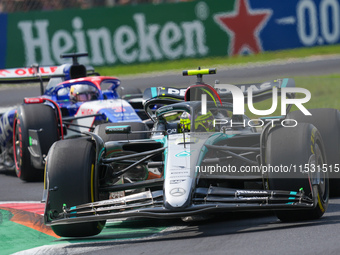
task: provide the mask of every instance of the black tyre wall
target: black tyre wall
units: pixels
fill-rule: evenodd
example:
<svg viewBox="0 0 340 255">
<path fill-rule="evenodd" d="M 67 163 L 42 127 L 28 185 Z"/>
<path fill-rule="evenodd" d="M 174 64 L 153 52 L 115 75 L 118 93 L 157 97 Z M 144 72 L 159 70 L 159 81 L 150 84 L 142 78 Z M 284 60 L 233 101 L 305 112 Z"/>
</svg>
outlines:
<svg viewBox="0 0 340 255">
<path fill-rule="evenodd" d="M 50 106 L 42 104 L 27 104 L 19 106 L 16 127 L 15 133 L 19 135 L 20 133 L 21 138 L 17 137 L 21 140 L 20 151 L 21 149 L 21 160 L 17 158 L 16 167 L 16 171 L 19 178 L 26 181 L 35 181 L 43 179 L 43 168 L 39 169 L 36 168 L 32 165 L 30 152 L 28 151 L 29 143 L 29 137 L 28 130 L 31 129 L 39 130 L 42 129 L 40 145 L 42 154 L 47 155 L 48 151 L 51 146 L 55 141 L 59 140 L 58 125 L 55 112 Z"/>
<path fill-rule="evenodd" d="M 47 177 L 49 181 L 49 188 L 54 190 L 49 192 L 48 200 L 46 204 L 45 215 L 48 218 L 51 211 L 62 212 L 63 203 L 70 207 L 86 203 L 93 202 L 98 200 L 98 195 L 96 192 L 96 186 L 94 182 L 95 147 L 90 137 L 76 139 L 64 140 L 56 142 L 52 147 L 48 155 L 46 166 Z M 92 222 L 52 226 L 53 231 L 59 236 L 70 237 L 79 237 L 96 235 L 101 232 L 105 224 L 105 220 L 98 222 Z"/>
<path fill-rule="evenodd" d="M 268 172 L 268 182 L 270 190 L 275 190 L 298 191 L 302 188 L 307 196 L 314 199 L 316 196 L 320 198 L 316 207 L 312 210 L 277 211 L 276 213 L 279 219 L 283 221 L 290 221 L 312 219 L 320 218 L 324 213 L 328 205 L 329 188 L 328 179 L 328 173 L 324 174 L 323 184 L 318 185 L 317 189 L 314 189 L 314 198 L 309 177 L 312 171 L 303 173 L 300 168 L 301 165 L 304 172 L 305 164 L 310 163 L 311 158 L 316 155 L 320 164 L 327 164 L 325 155 L 325 151 L 320 133 L 317 130 L 312 124 L 306 123 L 300 123 L 295 127 L 282 127 L 276 128 L 269 134 L 266 145 L 266 164 L 272 166 L 286 166 L 291 170 L 287 173 L 282 171 L 276 172 Z"/>
<path fill-rule="evenodd" d="M 300 111 L 296 111 L 292 112 L 287 115 L 287 119 L 293 119 L 300 123 L 300 122 L 311 123 L 318 129 L 321 134 L 325 148 L 328 166 L 332 166 L 333 170 L 335 165 L 339 166 L 340 162 L 340 113 L 338 110 L 329 108 L 321 108 L 319 109 L 309 109 L 311 116 L 305 115 Z M 330 175 L 330 196 L 340 196 L 340 173 L 331 172 Z"/>
</svg>

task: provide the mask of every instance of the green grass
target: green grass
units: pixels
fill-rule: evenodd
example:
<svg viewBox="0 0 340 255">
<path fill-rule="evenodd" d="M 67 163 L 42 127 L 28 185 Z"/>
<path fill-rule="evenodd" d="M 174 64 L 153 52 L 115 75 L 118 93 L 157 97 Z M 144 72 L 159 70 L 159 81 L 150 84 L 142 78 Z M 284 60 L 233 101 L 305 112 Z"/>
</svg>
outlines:
<svg viewBox="0 0 340 255">
<path fill-rule="evenodd" d="M 271 52 L 264 52 L 259 54 L 246 56 L 224 57 L 207 58 L 197 59 L 190 59 L 155 62 L 146 64 L 124 65 L 116 66 L 96 67 L 96 70 L 102 75 L 111 75 L 115 76 L 132 75 L 144 73 L 185 70 L 188 69 L 197 69 L 197 67 L 208 68 L 221 66 L 244 65 L 250 63 L 265 62 L 275 60 L 279 60 L 295 58 L 303 58 L 318 55 L 325 55 L 340 54 L 340 44 L 336 45 L 324 46 L 279 51 Z"/>
<path fill-rule="evenodd" d="M 308 77 L 295 77 L 296 87 L 302 87 L 308 89 L 311 93 L 311 99 L 306 105 L 307 108 L 335 108 L 340 109 L 340 102 L 339 98 L 340 94 L 340 74 L 331 75 Z"/>
</svg>

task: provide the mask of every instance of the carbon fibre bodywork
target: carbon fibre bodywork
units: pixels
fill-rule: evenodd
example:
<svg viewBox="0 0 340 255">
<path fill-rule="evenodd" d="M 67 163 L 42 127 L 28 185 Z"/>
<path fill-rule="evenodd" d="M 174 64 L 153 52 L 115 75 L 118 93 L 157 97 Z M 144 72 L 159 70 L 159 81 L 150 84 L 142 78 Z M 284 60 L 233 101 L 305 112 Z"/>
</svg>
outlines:
<svg viewBox="0 0 340 255">
<path fill-rule="evenodd" d="M 57 149 L 58 143 L 48 157 L 52 158 L 50 167 L 47 163 L 43 200 L 46 204 L 45 211 L 45 222 L 61 235 L 72 236 L 68 227 L 73 225 L 82 227 L 86 222 L 102 222 L 109 219 L 131 217 L 174 218 L 230 211 L 274 210 L 285 214 L 279 219 L 284 219 L 288 215 L 294 215 L 293 219 L 320 218 L 327 208 L 328 200 L 328 188 L 327 175 L 317 176 L 302 172 L 286 177 L 262 171 L 262 166 L 279 166 L 278 158 L 290 162 L 291 157 L 280 152 L 289 150 L 294 154 L 301 153 L 301 162 L 308 164 L 320 164 L 327 161 L 320 135 L 314 126 L 305 123 L 297 128 L 297 136 L 303 136 L 304 143 L 301 148 L 292 143 L 288 136 L 296 140 L 295 136 L 280 125 L 275 124 L 269 119 L 262 119 L 264 124 L 261 129 L 243 124 L 251 120 L 245 115 L 233 115 L 233 102 L 230 94 L 218 97 L 219 93 L 215 93 L 210 86 L 202 82 L 201 75 L 206 73 L 198 71 L 198 83 L 185 90 L 164 87 L 147 89 L 144 93 L 144 103 L 145 111 L 154 124 L 150 131 L 132 130 L 130 126 L 110 125 L 105 128 L 107 134 L 126 134 L 126 139 L 103 141 L 106 137 L 89 132 L 84 133 L 89 145 L 95 151 L 95 155 L 87 189 L 91 190 L 92 198 L 88 203 L 77 203 L 77 197 L 82 195 L 68 185 L 60 183 L 61 176 L 57 177 L 60 167 L 54 163 L 54 159 L 65 160 Z M 202 129 L 195 123 L 203 118 L 196 118 L 202 114 L 201 88 L 214 99 L 207 102 L 208 111 L 214 117 L 213 126 L 214 130 Z M 290 79 L 270 81 L 264 84 L 252 85 L 259 88 L 255 96 L 260 100 L 268 98 L 273 87 L 281 88 L 282 83 L 294 87 L 294 81 Z M 191 130 L 185 130 L 181 124 L 183 113 L 190 116 Z M 129 139 L 130 135 L 144 132 L 150 135 L 145 139 Z M 79 168 L 72 173 L 65 174 L 75 179 L 77 174 L 83 170 Z M 283 150 L 273 150 L 275 141 L 281 141 L 278 147 Z M 279 122 L 286 119 L 284 115 L 276 118 Z M 73 201 L 65 196 L 73 192 Z M 208 119 L 203 119 L 205 126 L 210 123 Z M 241 171 L 241 169 L 252 169 L 252 171 Z M 216 122 L 218 118 L 226 121 Z M 63 187 L 64 191 L 60 191 L 59 185 Z M 285 135 L 276 139 L 279 134 Z M 304 153 L 312 148 L 312 152 Z M 79 162 L 84 160 L 80 157 Z"/>
</svg>

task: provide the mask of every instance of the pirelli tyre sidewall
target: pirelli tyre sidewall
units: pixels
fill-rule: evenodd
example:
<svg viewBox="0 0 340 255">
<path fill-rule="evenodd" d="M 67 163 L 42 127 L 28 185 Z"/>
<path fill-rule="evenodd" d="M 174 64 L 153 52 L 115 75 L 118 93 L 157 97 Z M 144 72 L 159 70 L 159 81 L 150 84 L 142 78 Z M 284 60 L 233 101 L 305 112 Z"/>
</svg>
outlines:
<svg viewBox="0 0 340 255">
<path fill-rule="evenodd" d="M 340 114 L 339 110 L 330 108 L 318 108 L 316 109 L 307 109 L 312 115 L 306 115 L 300 111 L 296 111 L 292 112 L 287 115 L 287 119 L 293 119 L 300 123 L 300 122 L 309 123 L 313 124 L 318 130 L 321 134 L 325 148 L 327 160 L 328 167 L 330 172 L 329 176 L 330 178 L 330 196 L 340 196 L 340 172 L 333 170 L 340 165 Z"/>
<path fill-rule="evenodd" d="M 277 210 L 276 214 L 279 219 L 283 221 L 288 221 L 307 220 L 320 218 L 327 209 L 329 200 L 329 184 L 328 171 L 322 171 L 314 170 L 318 166 L 327 165 L 326 155 L 321 135 L 314 125 L 307 123 L 300 123 L 295 127 L 274 127 L 269 134 L 266 144 L 265 156 L 267 166 L 286 166 L 290 170 L 288 173 L 283 171 L 272 171 L 267 173 L 268 183 L 269 190 L 277 190 L 298 191 L 302 188 L 305 194 L 315 201 L 317 201 L 314 208 L 310 210 Z"/>
<path fill-rule="evenodd" d="M 90 137 L 83 137 L 72 139 L 59 141 L 53 144 L 48 154 L 45 173 L 48 185 L 47 189 L 48 193 L 45 210 L 45 222 L 53 222 L 54 217 L 61 212 L 64 204 L 69 208 L 74 206 L 96 201 L 98 200 L 98 193 L 96 192 L 95 175 L 95 146 Z M 97 221 L 93 222 L 79 223 L 74 224 L 52 225 L 53 231 L 58 235 L 64 237 L 80 237 L 91 236 L 99 234 L 105 225 L 105 221 Z"/>
<path fill-rule="evenodd" d="M 43 178 L 43 168 L 35 168 L 32 162 L 30 153 L 28 149 L 29 145 L 29 129 L 37 130 L 41 130 L 41 138 L 40 145 L 42 154 L 47 155 L 49 149 L 52 144 L 59 139 L 58 126 L 55 111 L 50 106 L 42 104 L 25 104 L 18 107 L 17 115 L 14 126 L 14 137 L 13 141 L 14 157 L 16 169 L 16 173 L 19 178 L 25 181 L 41 181 Z"/>
</svg>

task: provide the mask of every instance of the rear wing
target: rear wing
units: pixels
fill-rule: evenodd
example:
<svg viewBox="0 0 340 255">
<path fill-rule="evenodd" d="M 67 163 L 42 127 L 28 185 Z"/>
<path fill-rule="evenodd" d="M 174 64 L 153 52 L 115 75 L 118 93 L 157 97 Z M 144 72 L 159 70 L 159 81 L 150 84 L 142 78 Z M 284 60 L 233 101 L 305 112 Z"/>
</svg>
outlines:
<svg viewBox="0 0 340 255">
<path fill-rule="evenodd" d="M 251 95 L 253 104 L 273 97 L 274 87 L 277 92 L 278 96 L 281 96 L 281 88 L 295 87 L 295 82 L 292 78 L 277 79 L 261 83 L 239 84 L 235 85 L 229 84 L 220 84 L 217 82 L 214 87 L 204 83 L 203 80 L 203 75 L 210 74 L 216 74 L 216 68 L 209 69 L 187 70 L 183 71 L 183 76 L 193 75 L 197 75 L 197 81 L 195 85 L 190 86 L 187 88 L 161 87 L 153 87 L 145 89 L 143 96 L 143 102 L 145 111 L 149 117 L 153 116 L 153 112 L 151 108 L 156 111 L 156 107 L 153 106 L 170 104 L 182 101 L 203 101 L 202 93 L 208 95 L 205 100 L 214 101 L 216 105 L 218 102 L 222 105 L 224 103 L 234 103 L 234 99 L 238 101 L 237 104 L 247 104 L 249 95 Z M 285 93 L 288 98 L 295 98 L 295 93 Z M 289 110 L 290 109 L 291 105 L 289 105 Z"/>
<path fill-rule="evenodd" d="M 165 99 L 170 99 L 168 98 L 181 101 L 179 100 L 184 100 L 184 96 L 187 89 L 188 88 L 183 88 L 165 87 L 152 87 L 144 90 L 143 96 L 143 100 L 146 101 L 154 98 Z"/>
<path fill-rule="evenodd" d="M 161 99 L 168 99 L 182 101 L 180 100 L 185 100 L 185 95 L 187 91 L 188 87 L 186 88 L 164 87 L 150 87 L 152 88 L 147 88 L 144 92 L 143 96 L 143 100 L 146 101 L 156 98 Z M 182 72 L 183 76 L 188 76 L 195 75 L 197 76 L 197 80 L 196 84 L 204 84 L 202 79 L 203 75 L 212 74 L 216 74 L 216 68 L 206 69 L 200 69 L 200 67 L 196 70 L 185 70 Z"/>
<path fill-rule="evenodd" d="M 57 66 L 42 67 L 35 66 L 34 66 L 27 68 L 28 67 L 16 68 L 4 69 L 0 70 L 0 83 L 17 83 L 34 82 L 38 82 L 42 79 L 46 81 L 54 74 L 57 68 Z"/>
<path fill-rule="evenodd" d="M 5 69 L 0 69 L 0 83 L 9 83 L 7 84 L 16 83 L 25 83 L 34 82 L 47 81 L 51 78 L 58 77 L 63 77 L 67 76 L 63 73 L 56 72 L 58 66 L 47 66 L 43 67 L 34 66 L 30 67 L 13 68 Z M 90 66 L 86 66 L 86 76 L 99 75 L 98 73 L 94 71 L 94 67 Z M 77 78 L 84 77 L 77 72 Z M 76 77 L 71 77 L 74 78 Z"/>
<path fill-rule="evenodd" d="M 244 97 L 243 97 L 246 104 L 250 89 L 252 92 L 252 98 L 254 103 L 259 102 L 267 99 L 272 97 L 273 92 L 273 88 L 277 88 L 279 96 L 282 88 L 295 87 L 295 83 L 294 79 L 290 78 L 285 78 L 283 79 L 277 79 L 261 83 L 239 84 L 235 85 L 229 84 L 220 84 L 217 82 L 214 87 L 223 102 L 228 102 L 233 103 L 233 97 L 238 93 L 242 93 Z M 289 95 L 290 97 L 294 97 L 294 95 Z"/>
<path fill-rule="evenodd" d="M 242 93 L 245 100 L 248 96 L 248 90 L 252 90 L 253 101 L 258 102 L 272 97 L 273 88 L 277 88 L 279 93 L 282 88 L 289 87 L 295 87 L 295 81 L 290 78 L 278 79 L 269 81 L 262 83 L 236 84 L 220 84 L 217 82 L 214 87 L 204 83 L 202 77 L 203 75 L 216 73 L 216 68 L 209 69 L 187 70 L 183 71 L 183 76 L 194 75 L 198 76 L 196 84 L 186 88 L 164 87 L 153 87 L 145 89 L 143 96 L 143 101 L 146 102 L 157 98 L 158 99 L 170 100 L 200 101 L 203 91 L 209 92 L 222 101 L 232 103 L 234 93 Z"/>
<path fill-rule="evenodd" d="M 72 58 L 72 64 L 66 64 L 59 66 L 51 66 L 39 67 L 36 63 L 30 67 L 26 67 L 5 69 L 0 70 L 0 83 L 31 83 L 38 82 L 40 83 L 41 95 L 44 93 L 44 87 L 43 82 L 48 81 L 52 78 L 63 78 L 66 80 L 78 78 L 95 75 L 99 75 L 100 74 L 95 72 L 93 66 L 85 66 L 78 63 L 78 58 L 81 57 L 88 56 L 88 53 L 72 53 L 68 54 L 63 54 L 59 56 L 62 58 Z"/>
</svg>

